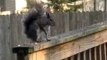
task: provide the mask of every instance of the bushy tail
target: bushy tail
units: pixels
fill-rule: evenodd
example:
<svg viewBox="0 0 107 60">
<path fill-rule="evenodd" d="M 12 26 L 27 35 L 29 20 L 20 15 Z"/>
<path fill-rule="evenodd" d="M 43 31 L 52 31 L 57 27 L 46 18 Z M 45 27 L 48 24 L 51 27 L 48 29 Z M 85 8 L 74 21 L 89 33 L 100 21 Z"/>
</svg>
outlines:
<svg viewBox="0 0 107 60">
<path fill-rule="evenodd" d="M 33 41 L 37 41 L 37 31 L 33 28 L 28 28 L 30 29 L 25 29 L 25 33 L 27 37 L 31 39 Z"/>
</svg>

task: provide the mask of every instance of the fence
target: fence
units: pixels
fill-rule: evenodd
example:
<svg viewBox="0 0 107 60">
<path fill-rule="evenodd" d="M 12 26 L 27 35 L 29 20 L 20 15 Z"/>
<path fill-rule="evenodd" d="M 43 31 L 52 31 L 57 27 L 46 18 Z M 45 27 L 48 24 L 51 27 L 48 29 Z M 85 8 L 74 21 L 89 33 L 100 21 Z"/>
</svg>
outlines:
<svg viewBox="0 0 107 60">
<path fill-rule="evenodd" d="M 56 24 L 56 26 L 54 27 L 52 27 L 51 31 L 51 35 L 53 36 L 64 33 L 68 32 L 68 31 L 80 29 L 84 27 L 89 26 L 96 23 L 102 22 L 106 20 L 107 20 L 106 15 L 107 17 L 107 12 L 103 12 L 99 11 L 100 12 L 95 11 L 97 12 L 84 12 L 80 13 L 82 12 L 68 13 L 57 13 L 53 14 L 53 19 L 55 20 Z M 4 16 L 0 16 L 1 20 L 0 18 L 3 28 L 2 26 L 4 33 L 2 34 L 6 34 L 4 35 L 8 37 L 9 40 L 9 38 L 13 40 L 13 45 L 14 45 L 16 44 L 17 46 L 17 42 L 21 44 L 24 44 L 22 43 L 28 40 L 23 32 L 24 29 L 23 24 L 23 20 L 24 16 L 18 15 L 14 15 L 14 14 L 12 15 L 8 16 L 10 15 Z"/>
<path fill-rule="evenodd" d="M 26 35 L 23 32 L 24 28 L 23 25 L 23 21 L 24 15 L 18 15 L 12 14 L 10 15 L 0 16 L 0 47 L 1 45 L 0 50 L 0 55 L 3 55 L 0 58 L 2 60 L 15 60 L 12 56 L 11 48 L 17 46 L 18 44 L 25 45 L 27 44 L 25 43 L 29 43 L 30 40 L 27 37 L 26 39 Z M 81 29 L 83 28 L 91 25 L 94 24 L 106 21 L 107 19 L 107 12 L 95 11 L 93 12 L 77 12 L 73 13 L 75 12 L 60 13 L 56 13 L 52 15 L 54 20 L 55 20 L 56 24 L 56 26 L 51 28 L 51 36 L 55 36 L 61 34 L 71 31 Z M 7 58 L 4 57 L 7 56 Z"/>
</svg>

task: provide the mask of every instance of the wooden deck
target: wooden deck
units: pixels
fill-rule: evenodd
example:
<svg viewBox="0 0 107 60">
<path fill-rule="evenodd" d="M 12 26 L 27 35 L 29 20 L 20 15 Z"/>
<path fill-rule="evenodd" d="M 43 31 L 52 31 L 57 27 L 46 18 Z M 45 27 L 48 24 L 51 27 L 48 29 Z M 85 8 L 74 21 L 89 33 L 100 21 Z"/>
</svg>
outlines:
<svg viewBox="0 0 107 60">
<path fill-rule="evenodd" d="M 29 53 L 29 60 L 65 60 L 63 59 L 68 60 L 73 60 L 68 58 L 71 57 L 82 52 L 84 52 L 85 55 L 85 52 L 84 51 L 91 49 L 91 48 L 99 46 L 99 45 L 107 43 L 107 36 L 106 38 L 107 34 L 107 29 L 106 31 L 107 27 L 107 22 L 104 23 L 100 23 L 90 26 L 78 31 L 77 33 L 77 31 L 74 33 L 70 32 L 63 35 L 59 35 L 59 38 L 58 35 L 56 40 L 49 41 L 51 42 L 42 43 L 35 45 L 34 50 L 34 51 Z M 87 59 L 89 58 L 84 57 L 85 60 L 85 58 Z M 80 58 L 77 60 L 81 60 Z M 74 60 L 76 60 L 75 58 Z"/>
</svg>

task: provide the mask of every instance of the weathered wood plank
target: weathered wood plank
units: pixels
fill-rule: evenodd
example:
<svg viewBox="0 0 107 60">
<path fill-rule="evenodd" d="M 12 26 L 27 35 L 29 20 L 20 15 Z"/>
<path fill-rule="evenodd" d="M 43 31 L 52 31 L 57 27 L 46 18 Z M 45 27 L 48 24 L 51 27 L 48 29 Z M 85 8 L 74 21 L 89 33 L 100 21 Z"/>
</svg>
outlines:
<svg viewBox="0 0 107 60">
<path fill-rule="evenodd" d="M 90 59 L 89 56 L 89 50 L 86 50 L 86 59 L 89 60 Z"/>
<path fill-rule="evenodd" d="M 89 49 L 89 60 L 92 60 L 92 56 L 91 49 Z"/>
<path fill-rule="evenodd" d="M 104 52 L 105 60 L 107 59 L 107 51 L 106 44 L 104 44 Z"/>
<path fill-rule="evenodd" d="M 96 47 L 97 55 L 97 60 L 100 60 L 100 55 L 99 50 L 99 46 Z"/>
<path fill-rule="evenodd" d="M 80 60 L 80 53 L 76 54 L 78 55 L 77 60 Z"/>
<path fill-rule="evenodd" d="M 86 51 L 83 52 L 84 60 L 88 60 L 86 58 Z"/>
<path fill-rule="evenodd" d="M 4 34 L 3 31 L 4 33 L 3 29 L 4 31 L 3 22 L 4 19 L 3 18 L 5 17 L 1 16 L 0 17 L 0 60 L 6 59 L 5 58 L 5 54 L 4 47 L 5 49 L 4 40 Z"/>
<path fill-rule="evenodd" d="M 95 60 L 97 60 L 97 51 L 95 50 L 97 50 L 95 46 L 94 51 L 94 56 Z"/>
<path fill-rule="evenodd" d="M 4 34 L 5 32 L 5 46 L 6 44 L 5 50 L 6 48 L 6 53 L 7 57 L 6 60 L 12 60 L 11 57 L 12 59 L 11 53 L 12 55 L 11 48 L 12 48 L 11 45 L 11 36 L 10 23 L 10 16 L 9 15 L 5 16 L 4 26 L 5 24 L 4 28 L 5 26 L 5 28 L 4 32 L 5 30 Z"/>
<path fill-rule="evenodd" d="M 94 56 L 95 56 L 94 52 L 94 48 L 91 48 L 91 60 L 95 60 Z"/>
<path fill-rule="evenodd" d="M 101 47 L 101 51 L 102 55 L 101 53 L 102 57 L 102 60 L 105 60 L 104 52 L 105 54 L 104 49 L 104 44 L 102 44 Z"/>
<path fill-rule="evenodd" d="M 14 14 L 12 14 L 11 19 L 11 24 L 12 30 L 11 28 L 12 34 L 12 38 L 13 46 L 11 47 L 13 47 L 17 46 L 19 38 L 18 40 L 18 27 L 17 20 L 17 16 Z"/>
<path fill-rule="evenodd" d="M 72 55 L 71 60 L 74 60 L 74 56 L 73 57 Z"/>
<path fill-rule="evenodd" d="M 11 50 L 11 37 L 10 24 L 10 19 L 9 21 L 10 17 L 9 15 L 6 16 L 0 16 L 0 30 L 2 34 L 0 40 L 2 45 L 1 46 L 3 47 L 0 48 L 2 52 L 2 54 L 0 54 L 1 55 L 2 55 L 1 59 L 6 60 L 11 60 L 11 56 L 12 58 L 11 53 L 12 55 Z M 7 56 L 7 58 L 4 57 Z"/>
<path fill-rule="evenodd" d="M 69 13 L 65 13 L 64 17 L 64 21 L 65 27 L 64 26 L 65 31 L 66 32 L 64 33 L 69 32 L 69 24 L 70 26 L 69 21 Z"/>
<path fill-rule="evenodd" d="M 101 49 L 102 51 L 101 46 L 99 46 L 99 51 L 100 55 L 99 53 L 100 57 L 100 60 L 102 60 L 102 54 Z"/>
<path fill-rule="evenodd" d="M 69 25 L 70 23 L 69 27 L 70 31 L 75 29 L 75 27 L 76 23 L 75 25 L 76 21 L 75 22 L 76 18 L 76 14 L 74 13 L 69 13 Z"/>
</svg>

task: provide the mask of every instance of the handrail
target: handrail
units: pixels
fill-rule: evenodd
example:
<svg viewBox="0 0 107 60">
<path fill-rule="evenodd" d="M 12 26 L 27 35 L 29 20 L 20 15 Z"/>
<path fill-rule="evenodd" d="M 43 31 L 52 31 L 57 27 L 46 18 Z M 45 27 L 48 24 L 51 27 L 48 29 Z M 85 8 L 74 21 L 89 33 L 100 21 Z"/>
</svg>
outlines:
<svg viewBox="0 0 107 60">
<path fill-rule="evenodd" d="M 103 22 L 92 25 L 78 30 L 69 32 L 58 36 L 54 36 L 52 39 L 52 41 L 48 42 L 43 43 L 45 42 L 39 43 L 38 44 L 34 46 L 34 51 L 40 51 L 40 50 L 52 47 L 58 45 L 69 42 L 70 41 L 72 41 L 79 38 L 92 34 L 103 30 L 107 29 L 107 21 L 105 22 Z"/>
</svg>

